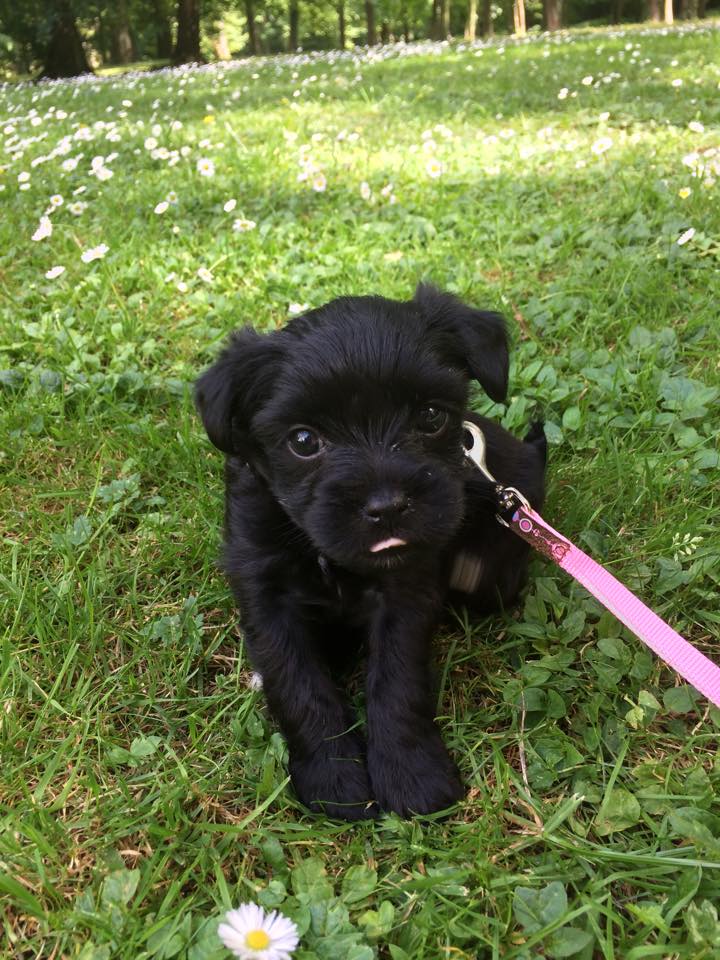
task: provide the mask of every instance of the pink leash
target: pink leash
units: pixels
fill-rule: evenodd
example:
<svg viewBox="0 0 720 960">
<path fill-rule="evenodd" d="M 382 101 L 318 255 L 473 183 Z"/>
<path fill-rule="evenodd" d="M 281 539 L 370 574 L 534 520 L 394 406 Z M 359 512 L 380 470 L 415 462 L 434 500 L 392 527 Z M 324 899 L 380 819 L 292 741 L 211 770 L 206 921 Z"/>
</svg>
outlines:
<svg viewBox="0 0 720 960">
<path fill-rule="evenodd" d="M 506 515 L 512 511 L 509 521 L 498 514 L 498 520 L 577 580 L 629 629 L 679 674 L 716 706 L 720 707 L 720 667 L 695 648 L 645 605 L 628 589 L 603 567 L 548 524 L 532 508 L 526 499 L 515 488 L 501 486 L 489 472 L 485 463 L 485 442 L 483 434 L 475 424 L 466 421 L 463 426 L 472 435 L 473 445 L 465 453 L 495 486 L 501 511 Z"/>
</svg>

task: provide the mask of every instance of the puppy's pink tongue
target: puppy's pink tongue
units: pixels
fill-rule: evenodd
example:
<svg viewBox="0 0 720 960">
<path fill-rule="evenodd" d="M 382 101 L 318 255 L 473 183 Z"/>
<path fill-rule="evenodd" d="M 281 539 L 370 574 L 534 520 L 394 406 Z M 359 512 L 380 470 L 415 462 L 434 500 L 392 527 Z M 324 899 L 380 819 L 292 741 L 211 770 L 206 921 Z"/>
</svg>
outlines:
<svg viewBox="0 0 720 960">
<path fill-rule="evenodd" d="M 377 543 L 370 548 L 370 552 L 376 553 L 388 549 L 407 545 L 405 540 L 396 537 L 392 537 Z"/>
</svg>

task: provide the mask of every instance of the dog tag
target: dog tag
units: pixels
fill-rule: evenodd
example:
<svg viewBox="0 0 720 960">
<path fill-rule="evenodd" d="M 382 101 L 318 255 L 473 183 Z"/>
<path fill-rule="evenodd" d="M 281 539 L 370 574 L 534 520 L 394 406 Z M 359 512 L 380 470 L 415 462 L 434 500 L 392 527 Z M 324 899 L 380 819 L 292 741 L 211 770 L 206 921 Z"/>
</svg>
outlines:
<svg viewBox="0 0 720 960">
<path fill-rule="evenodd" d="M 475 592 L 482 578 L 482 562 L 478 556 L 461 550 L 456 556 L 454 562 L 449 584 L 450 589 L 469 594 Z"/>
</svg>

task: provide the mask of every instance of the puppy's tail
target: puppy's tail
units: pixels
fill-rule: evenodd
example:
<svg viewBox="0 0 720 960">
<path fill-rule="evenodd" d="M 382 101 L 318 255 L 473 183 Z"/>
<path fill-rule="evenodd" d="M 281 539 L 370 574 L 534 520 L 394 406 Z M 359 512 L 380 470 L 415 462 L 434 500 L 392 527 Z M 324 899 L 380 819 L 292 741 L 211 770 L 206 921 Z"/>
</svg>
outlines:
<svg viewBox="0 0 720 960">
<path fill-rule="evenodd" d="M 533 445 L 540 456 L 543 465 L 545 465 L 547 458 L 547 440 L 545 434 L 543 421 L 538 420 L 531 423 L 530 429 L 524 438 L 524 442 Z"/>
</svg>

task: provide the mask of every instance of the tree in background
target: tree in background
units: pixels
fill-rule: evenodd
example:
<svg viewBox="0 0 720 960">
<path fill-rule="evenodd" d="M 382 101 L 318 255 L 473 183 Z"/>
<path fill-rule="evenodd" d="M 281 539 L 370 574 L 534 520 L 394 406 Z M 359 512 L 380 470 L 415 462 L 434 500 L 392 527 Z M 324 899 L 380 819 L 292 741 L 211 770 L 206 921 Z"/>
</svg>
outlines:
<svg viewBox="0 0 720 960">
<path fill-rule="evenodd" d="M 173 50 L 172 29 L 172 15 L 169 0 L 150 0 L 149 12 L 154 31 L 155 41 L 155 54 L 158 59 L 171 59 Z"/>
<path fill-rule="evenodd" d="M 31 69 L 33 64 L 40 64 L 41 76 L 52 79 L 79 75 L 92 72 L 78 26 L 78 19 L 90 12 L 90 3 L 86 0 L 26 0 L 21 4 L 8 0 L 0 0 L 0 30 L 14 41 L 15 55 L 22 69 Z"/>
<path fill-rule="evenodd" d="M 367 43 L 369 46 L 377 44 L 377 36 L 375 22 L 375 7 L 374 0 L 364 0 L 365 13 L 367 29 Z"/>
<path fill-rule="evenodd" d="M 51 79 L 69 77 L 92 72 L 83 45 L 76 21 L 76 15 L 70 0 L 59 0 L 52 4 L 49 18 L 50 36 L 44 55 L 42 76 Z"/>
<path fill-rule="evenodd" d="M 355 43 L 369 45 L 427 37 L 442 39 L 464 35 L 466 40 L 492 36 L 495 17 L 509 31 L 521 36 L 528 27 L 558 30 L 566 23 L 606 20 L 617 24 L 644 16 L 655 22 L 706 16 L 706 0 L 628 0 L 464 0 L 451 6 L 450 0 L 203 0 L 0 0 L 0 68 L 11 63 L 16 73 L 57 78 L 89 72 L 94 64 L 127 64 L 147 57 L 176 63 L 199 62 L 205 58 L 226 59 L 239 54 L 275 53 L 283 50 L 344 48 Z M 716 9 L 720 0 L 709 0 Z"/>
<path fill-rule="evenodd" d="M 338 42 L 340 49 L 345 49 L 347 41 L 346 32 L 345 0 L 338 0 L 337 4 L 338 26 Z"/>
<path fill-rule="evenodd" d="M 203 59 L 200 52 L 200 0 L 178 0 L 177 9 L 177 37 L 172 59 L 175 64 L 195 62 L 202 62 Z"/>
<path fill-rule="evenodd" d="M 492 4 L 491 0 L 483 0 L 482 6 L 481 25 L 481 36 L 485 38 L 492 37 L 494 32 L 494 24 L 492 16 Z"/>
<path fill-rule="evenodd" d="M 113 62 L 119 64 L 128 64 L 137 59 L 136 50 L 129 17 L 127 0 L 117 0 L 110 8 L 110 15 L 112 52 L 111 57 Z"/>
<path fill-rule="evenodd" d="M 543 0 L 543 14 L 544 28 L 549 31 L 559 30 L 562 24 L 561 9 L 562 0 Z"/>
</svg>

